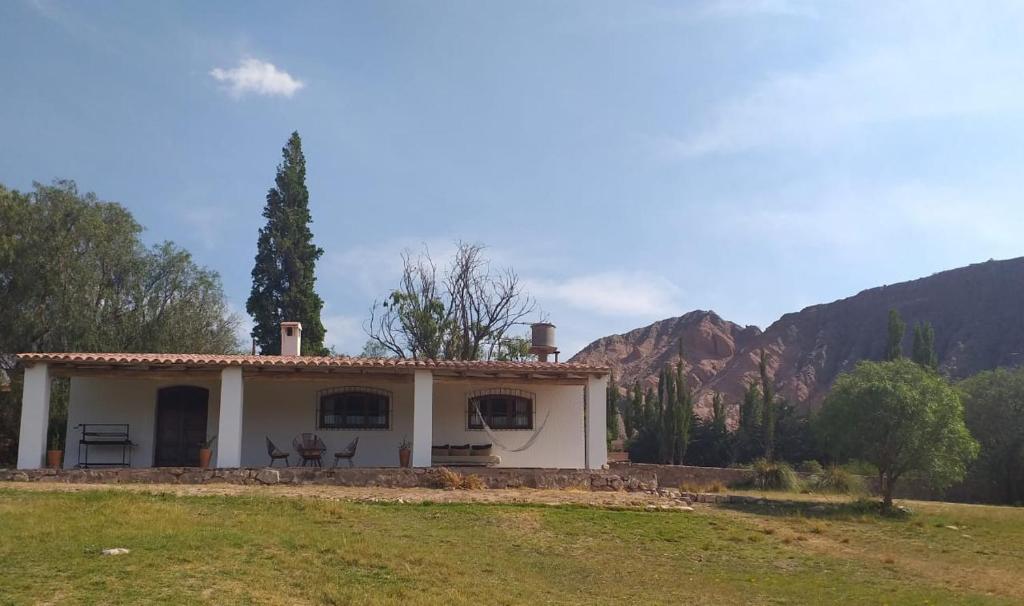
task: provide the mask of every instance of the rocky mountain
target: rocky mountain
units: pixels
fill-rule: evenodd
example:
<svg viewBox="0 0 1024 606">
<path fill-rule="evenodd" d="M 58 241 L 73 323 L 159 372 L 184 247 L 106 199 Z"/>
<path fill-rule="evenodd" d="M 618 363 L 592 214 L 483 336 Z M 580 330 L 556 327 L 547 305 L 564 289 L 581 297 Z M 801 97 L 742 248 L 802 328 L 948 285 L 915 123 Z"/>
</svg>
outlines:
<svg viewBox="0 0 1024 606">
<path fill-rule="evenodd" d="M 928 321 L 934 327 L 941 372 L 956 380 L 987 369 L 1024 364 L 1024 257 L 1001 261 L 991 261 L 938 273 L 922 279 L 869 289 L 851 297 L 786 314 L 763 331 L 753 326 L 742 327 L 709 311 L 695 311 L 622 334 L 598 339 L 574 356 L 571 360 L 610 364 L 622 386 L 637 380 L 656 385 L 656 374 L 664 364 L 678 360 L 678 340 L 682 338 L 686 366 L 698 394 L 698 409 L 705 414 L 714 391 L 722 393 L 729 404 L 741 399 L 746 383 L 756 376 L 760 350 L 768 352 L 768 370 L 780 394 L 805 411 L 818 406 L 837 375 L 852 368 L 861 359 L 881 359 L 885 347 L 888 309 L 898 309 L 907 325 L 903 351 L 910 353 L 914 322 Z"/>
</svg>

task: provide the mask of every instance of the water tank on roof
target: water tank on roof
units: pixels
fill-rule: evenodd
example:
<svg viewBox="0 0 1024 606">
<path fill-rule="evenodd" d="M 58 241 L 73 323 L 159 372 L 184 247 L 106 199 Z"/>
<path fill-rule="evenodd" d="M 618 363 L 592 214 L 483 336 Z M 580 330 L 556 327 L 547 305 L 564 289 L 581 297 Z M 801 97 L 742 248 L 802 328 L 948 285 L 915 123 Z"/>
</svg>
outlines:
<svg viewBox="0 0 1024 606">
<path fill-rule="evenodd" d="M 555 325 L 547 322 L 539 322 L 531 325 L 531 342 L 530 353 L 536 355 L 540 361 L 548 362 L 548 355 L 554 354 L 556 363 L 557 361 L 558 350 L 555 344 Z"/>
</svg>

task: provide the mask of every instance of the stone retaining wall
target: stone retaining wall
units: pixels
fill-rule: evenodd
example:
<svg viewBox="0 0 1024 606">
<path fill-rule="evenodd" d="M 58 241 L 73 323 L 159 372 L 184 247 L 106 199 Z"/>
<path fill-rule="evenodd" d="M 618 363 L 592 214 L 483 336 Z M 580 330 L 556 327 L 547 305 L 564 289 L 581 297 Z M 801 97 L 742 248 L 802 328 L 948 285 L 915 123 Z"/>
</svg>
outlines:
<svg viewBox="0 0 1024 606">
<path fill-rule="evenodd" d="M 257 484 L 262 485 L 285 484 L 293 485 L 310 484 L 344 486 L 409 488 L 413 487 L 438 488 L 443 486 L 439 469 L 366 468 L 251 468 L 229 469 L 163 468 L 114 468 L 110 469 L 80 469 L 0 470 L 0 481 L 112 484 L 123 483 L 190 484 Z M 515 488 L 531 488 L 650 492 L 658 489 L 657 477 L 654 473 L 634 471 L 627 475 L 608 470 L 592 471 L 578 470 L 488 468 L 449 468 L 465 476 L 473 475 L 480 478 L 486 487 L 492 489 Z"/>
<path fill-rule="evenodd" d="M 737 485 L 750 480 L 754 474 L 751 470 L 741 469 L 648 464 L 634 463 L 611 463 L 609 471 L 627 477 L 652 474 L 657 477 L 658 487 L 669 487 L 678 488 L 682 486 L 697 487 L 707 487 L 716 484 L 726 487 Z"/>
</svg>

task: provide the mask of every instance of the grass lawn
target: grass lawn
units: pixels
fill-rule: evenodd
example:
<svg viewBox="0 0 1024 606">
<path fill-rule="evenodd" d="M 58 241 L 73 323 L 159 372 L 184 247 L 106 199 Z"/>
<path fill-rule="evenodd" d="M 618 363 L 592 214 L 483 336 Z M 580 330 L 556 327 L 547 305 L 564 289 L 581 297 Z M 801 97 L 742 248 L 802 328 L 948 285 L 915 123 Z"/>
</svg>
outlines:
<svg viewBox="0 0 1024 606">
<path fill-rule="evenodd" d="M 915 514 L 907 519 L 884 518 L 838 504 L 820 512 L 814 502 L 790 506 L 702 507 L 694 512 L 613 510 L 576 506 L 364 503 L 257 495 L 227 496 L 181 496 L 120 491 L 44 492 L 1 487 L 0 502 L 0 604 L 162 603 L 271 604 L 421 603 L 426 604 L 658 603 L 771 604 L 867 603 L 872 604 L 1010 604 L 1024 601 L 1024 509 L 914 503 Z M 105 557 L 98 553 L 108 547 L 130 547 L 129 555 Z"/>
</svg>

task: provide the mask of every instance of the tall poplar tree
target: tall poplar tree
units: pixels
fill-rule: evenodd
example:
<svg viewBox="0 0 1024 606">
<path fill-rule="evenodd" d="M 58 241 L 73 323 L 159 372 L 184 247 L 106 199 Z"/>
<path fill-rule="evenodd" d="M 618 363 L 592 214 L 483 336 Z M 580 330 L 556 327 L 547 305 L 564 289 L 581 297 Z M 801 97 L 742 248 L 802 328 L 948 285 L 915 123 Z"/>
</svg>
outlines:
<svg viewBox="0 0 1024 606">
<path fill-rule="evenodd" d="M 619 436 L 619 426 L 618 422 L 619 414 L 619 402 L 621 395 L 615 377 L 614 373 L 612 373 L 606 391 L 606 425 L 608 440 L 616 440 Z"/>
<path fill-rule="evenodd" d="M 897 310 L 890 309 L 888 315 L 888 330 L 886 352 L 885 357 L 886 361 L 893 361 L 902 358 L 902 342 L 905 330 L 905 324 Z"/>
<path fill-rule="evenodd" d="M 324 355 L 328 353 L 324 345 L 325 330 L 320 317 L 324 301 L 315 293 L 315 264 L 324 251 L 313 243 L 313 235 L 309 226 L 312 221 L 308 206 L 309 196 L 305 183 L 306 167 L 299 134 L 294 131 L 282 151 L 283 159 L 277 170 L 274 186 L 268 192 L 263 215 L 268 222 L 260 229 L 255 265 L 252 271 L 253 284 L 246 308 L 254 321 L 252 335 L 262 354 L 280 354 L 280 322 L 297 321 L 302 323 L 302 355 Z"/>
<path fill-rule="evenodd" d="M 913 338 L 912 355 L 912 361 L 926 368 L 933 370 L 937 370 L 938 366 L 938 358 L 934 349 L 934 330 L 930 322 L 923 322 L 915 325 Z"/>
<path fill-rule="evenodd" d="M 764 457 L 770 461 L 774 458 L 775 434 L 777 415 L 775 399 L 772 385 L 767 373 L 767 354 L 763 348 L 760 353 L 759 372 L 761 384 L 762 406 L 761 411 L 763 416 L 761 425 L 764 449 Z"/>
</svg>

